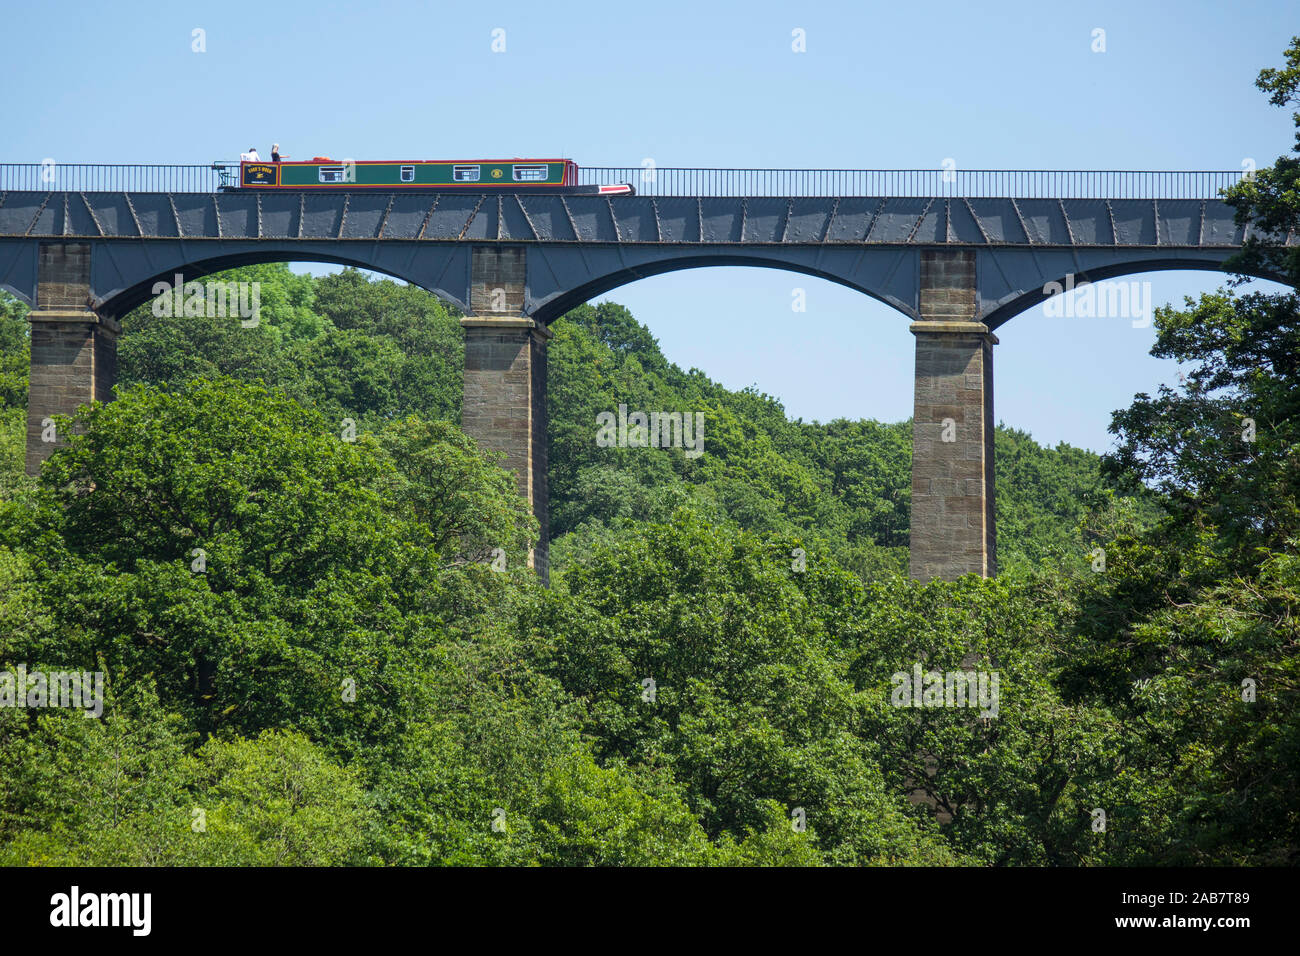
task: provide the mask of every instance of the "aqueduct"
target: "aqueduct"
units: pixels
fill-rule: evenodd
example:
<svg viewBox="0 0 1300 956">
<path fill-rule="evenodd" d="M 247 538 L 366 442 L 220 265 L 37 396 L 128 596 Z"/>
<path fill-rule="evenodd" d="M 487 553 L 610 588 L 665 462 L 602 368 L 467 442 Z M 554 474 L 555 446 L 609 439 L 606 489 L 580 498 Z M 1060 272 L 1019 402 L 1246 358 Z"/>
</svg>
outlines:
<svg viewBox="0 0 1300 956">
<path fill-rule="evenodd" d="M 594 196 L 337 191 L 259 193 L 76 188 L 0 190 L 0 286 L 31 305 L 31 365 L 26 468 L 34 474 L 54 446 L 42 440 L 42 421 L 92 400 L 111 400 L 120 316 L 149 299 L 156 282 L 186 281 L 240 264 L 278 260 L 309 260 L 350 264 L 398 277 L 452 302 L 465 314 L 464 431 L 502 454 L 542 525 L 535 561 L 545 577 L 547 550 L 546 353 L 550 322 L 583 301 L 638 278 L 710 265 L 770 266 L 825 278 L 879 299 L 911 318 L 916 347 L 910 573 L 920 579 L 996 574 L 993 453 L 993 350 L 999 325 L 1045 298 L 1048 283 L 1099 279 L 1159 269 L 1220 269 L 1246 234 L 1217 192 L 1233 174 L 1073 174 L 1069 184 L 1012 189 L 1031 173 L 949 184 L 930 171 L 896 195 L 841 195 L 843 179 L 827 178 L 814 195 L 739 195 L 735 185 L 677 186 L 676 195 Z"/>
</svg>

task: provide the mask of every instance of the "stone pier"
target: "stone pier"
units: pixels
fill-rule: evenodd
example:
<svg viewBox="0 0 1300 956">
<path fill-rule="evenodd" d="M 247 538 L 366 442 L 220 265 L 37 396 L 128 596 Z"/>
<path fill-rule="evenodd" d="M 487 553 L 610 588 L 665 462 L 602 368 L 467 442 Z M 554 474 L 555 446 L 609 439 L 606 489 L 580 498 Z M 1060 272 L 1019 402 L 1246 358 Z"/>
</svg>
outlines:
<svg viewBox="0 0 1300 956">
<path fill-rule="evenodd" d="M 522 247 L 475 247 L 472 262 L 471 303 L 475 313 L 460 319 L 465 335 L 465 354 L 462 429 L 485 447 L 504 454 L 503 465 L 516 473 L 520 494 L 527 499 L 540 525 L 539 539 L 528 560 L 544 583 L 549 583 L 548 493 L 547 476 L 547 343 L 552 334 L 535 320 L 522 316 L 525 259 Z"/>
<path fill-rule="evenodd" d="M 110 402 L 116 375 L 116 346 L 119 327 L 113 319 L 98 315 L 91 309 L 90 280 L 91 253 L 89 244 L 47 242 L 39 246 L 36 307 L 26 315 L 31 327 L 31 364 L 27 424 L 26 472 L 35 475 L 62 438 L 54 433 L 50 419 L 55 414 L 72 415 L 79 406 L 94 401 Z"/>
<path fill-rule="evenodd" d="M 996 574 L 993 387 L 992 347 L 999 341 L 982 323 L 974 321 L 976 310 L 974 250 L 921 250 L 920 320 L 909 327 L 916 336 L 910 558 L 910 576 L 920 580 L 953 580 L 968 572 L 990 577 Z"/>
</svg>

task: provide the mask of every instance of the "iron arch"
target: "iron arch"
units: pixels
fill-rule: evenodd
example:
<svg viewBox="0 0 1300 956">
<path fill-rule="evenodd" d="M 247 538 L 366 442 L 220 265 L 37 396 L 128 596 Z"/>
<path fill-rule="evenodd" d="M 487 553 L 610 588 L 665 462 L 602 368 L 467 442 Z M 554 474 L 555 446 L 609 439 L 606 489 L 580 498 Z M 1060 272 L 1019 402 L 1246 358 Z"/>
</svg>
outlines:
<svg viewBox="0 0 1300 956">
<path fill-rule="evenodd" d="M 980 264 L 980 309 L 977 318 L 991 330 L 996 330 L 1016 316 L 1047 300 L 1051 293 L 1043 290 L 1052 282 L 1064 287 L 1070 277 L 1074 283 L 1093 282 L 1157 271 L 1195 271 L 1216 272 L 1224 276 L 1233 275 L 1222 267 L 1229 252 L 1217 249 L 1213 255 L 1163 252 L 1137 259 L 1117 261 L 1088 261 L 1091 257 L 1071 251 L 1071 268 L 1062 269 L 1058 263 L 1047 264 L 1037 259 L 1038 274 L 1032 282 L 1018 282 L 1019 287 L 994 297 L 987 294 L 993 278 L 988 272 L 997 270 L 999 263 L 991 256 Z M 1286 284 L 1284 279 L 1278 275 L 1249 273 L 1252 277 Z"/>
<path fill-rule="evenodd" d="M 468 268 L 468 249 L 443 246 L 415 248 L 415 255 L 399 256 L 392 247 L 367 242 L 354 249 L 347 243 L 316 244 L 299 242 L 236 242 L 221 243 L 219 249 L 204 249 L 207 244 L 156 242 L 140 250 L 105 244 L 92 259 L 92 306 L 99 313 L 117 318 L 150 300 L 157 282 L 174 283 L 178 273 L 186 282 L 239 266 L 276 262 L 319 262 L 355 267 L 381 273 L 420 288 L 463 311 L 469 306 L 461 287 Z"/>
<path fill-rule="evenodd" d="M 577 269 L 574 260 L 558 256 L 551 247 L 537 246 L 530 248 L 528 311 L 533 318 L 546 325 L 572 308 L 606 292 L 635 281 L 677 271 L 713 267 L 755 267 L 786 271 L 823 279 L 863 293 L 914 319 L 918 319 L 916 290 L 919 268 L 918 249 L 896 246 L 817 248 L 803 250 L 784 248 L 751 248 L 746 250 L 660 246 L 618 247 L 586 251 Z"/>
</svg>

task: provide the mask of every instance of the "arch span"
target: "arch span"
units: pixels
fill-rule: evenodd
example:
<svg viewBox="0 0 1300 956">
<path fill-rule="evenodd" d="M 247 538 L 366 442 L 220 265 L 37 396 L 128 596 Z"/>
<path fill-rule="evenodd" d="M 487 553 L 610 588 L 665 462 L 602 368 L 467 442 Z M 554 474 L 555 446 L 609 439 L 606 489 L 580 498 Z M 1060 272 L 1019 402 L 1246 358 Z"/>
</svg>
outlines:
<svg viewBox="0 0 1300 956">
<path fill-rule="evenodd" d="M 997 250 L 977 250 L 978 317 L 992 332 L 1023 312 L 1047 300 L 1051 294 L 1045 290 L 1051 282 L 1063 288 L 1071 281 L 1076 287 L 1081 282 L 1093 283 L 1125 276 L 1160 271 L 1205 271 L 1231 275 L 1223 270 L 1223 263 L 1236 249 L 1174 250 L 1155 249 L 1134 250 L 1135 257 L 1116 260 L 1113 253 L 1105 256 L 1095 254 L 1090 250 L 1042 250 L 1030 258 L 1018 249 L 1014 257 Z M 1267 274 L 1252 274 L 1256 278 L 1284 283 L 1283 277 Z"/>
<path fill-rule="evenodd" d="M 558 253 L 554 248 L 539 245 L 529 248 L 527 312 L 540 323 L 547 324 L 578 305 L 604 293 L 637 280 L 684 270 L 720 266 L 756 267 L 782 270 L 824 279 L 865 294 L 914 319 L 919 318 L 916 288 L 919 276 L 919 250 L 902 246 L 784 248 L 708 246 L 620 246 L 581 249 L 581 259 Z"/>
<path fill-rule="evenodd" d="M 406 245 L 375 243 L 314 243 L 291 241 L 262 241 L 188 242 L 177 240 L 134 244 L 106 243 L 99 249 L 92 244 L 90 287 L 91 306 L 98 312 L 116 318 L 151 299 L 156 282 L 174 283 L 177 273 L 187 282 L 237 266 L 274 262 L 308 261 L 344 265 L 375 271 L 421 288 L 466 312 L 469 306 L 466 284 L 470 260 L 469 247 L 440 244 Z"/>
</svg>

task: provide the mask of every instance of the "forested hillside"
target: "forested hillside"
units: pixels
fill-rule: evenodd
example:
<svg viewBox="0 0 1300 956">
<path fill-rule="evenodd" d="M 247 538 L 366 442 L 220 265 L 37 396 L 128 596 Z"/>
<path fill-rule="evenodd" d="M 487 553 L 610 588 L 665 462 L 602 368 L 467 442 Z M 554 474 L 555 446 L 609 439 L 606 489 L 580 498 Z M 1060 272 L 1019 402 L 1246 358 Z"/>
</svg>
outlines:
<svg viewBox="0 0 1300 956">
<path fill-rule="evenodd" d="M 536 527 L 511 477 L 459 431 L 461 333 L 456 317 L 423 291 L 349 271 L 317 279 L 268 264 L 238 271 L 261 284 L 261 323 L 134 313 L 123 320 L 118 398 L 59 423 L 66 441 L 34 480 L 21 475 L 28 335 L 19 305 L 0 303 L 0 670 L 104 672 L 103 714 L 92 720 L 65 707 L 0 706 L 0 864 L 827 864 L 985 865 L 1294 864 L 1300 851 L 1300 557 L 1300 301 L 1293 295 L 1222 291 L 1158 311 L 1156 353 L 1186 363 L 1187 384 L 1139 396 L 1113 419 L 1118 448 L 1104 459 L 1073 448 L 1044 449 L 1014 429 L 997 433 L 1000 577 L 920 584 L 906 578 L 910 423 L 789 421 L 778 401 L 755 391 L 734 392 L 666 361 L 646 327 L 614 303 L 581 307 L 556 324 L 549 360 L 553 587 L 543 589 L 524 564 Z M 705 453 L 599 446 L 596 416 L 618 407 L 705 413 Z M 1281 235 L 1300 226 L 1300 160 L 1287 157 L 1232 191 L 1231 202 Z M 1262 230 L 1237 265 L 1300 280 L 1300 250 L 1269 245 Z M 979 675 L 979 707 L 945 704 L 929 673 Z M 1286 69 L 1260 75 L 1276 103 L 1300 104 L 1300 39 Z"/>
</svg>

